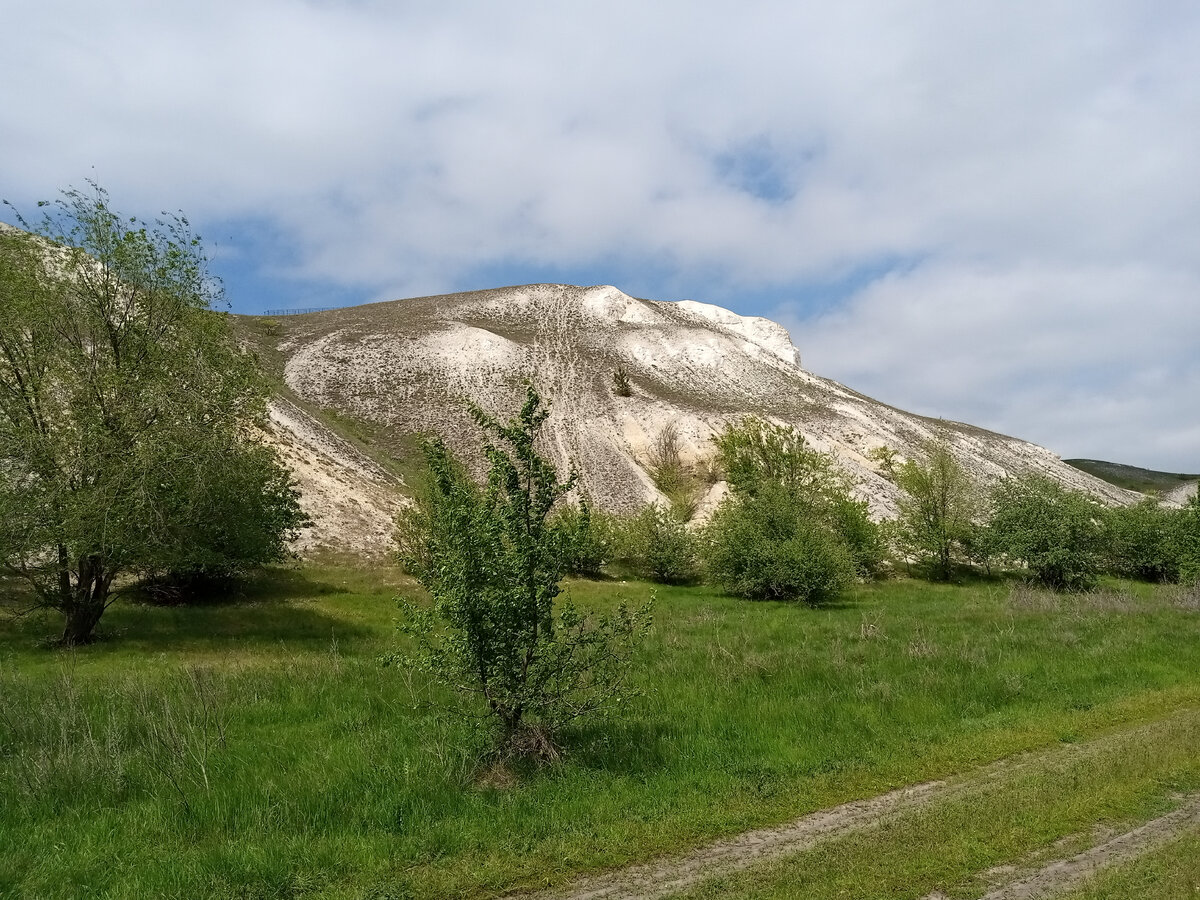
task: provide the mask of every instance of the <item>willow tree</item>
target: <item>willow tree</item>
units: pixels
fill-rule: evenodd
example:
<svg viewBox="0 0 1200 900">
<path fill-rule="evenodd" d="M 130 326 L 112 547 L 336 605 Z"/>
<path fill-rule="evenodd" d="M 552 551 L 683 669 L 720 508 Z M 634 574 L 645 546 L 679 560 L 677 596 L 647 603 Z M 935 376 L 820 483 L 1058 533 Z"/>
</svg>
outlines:
<svg viewBox="0 0 1200 900">
<path fill-rule="evenodd" d="M 264 415 L 268 386 L 252 357 L 238 348 L 222 312 L 220 286 L 209 275 L 202 245 L 181 216 L 149 224 L 115 214 L 104 191 L 93 185 L 91 192 L 66 191 L 56 203 L 43 204 L 43 218 L 21 230 L 4 227 L 0 237 L 0 571 L 27 580 L 40 604 L 64 613 L 64 644 L 86 643 L 114 595 L 114 584 L 122 574 L 265 561 L 284 553 L 286 539 L 303 520 L 289 478 L 273 454 L 251 441 L 251 428 Z"/>
</svg>

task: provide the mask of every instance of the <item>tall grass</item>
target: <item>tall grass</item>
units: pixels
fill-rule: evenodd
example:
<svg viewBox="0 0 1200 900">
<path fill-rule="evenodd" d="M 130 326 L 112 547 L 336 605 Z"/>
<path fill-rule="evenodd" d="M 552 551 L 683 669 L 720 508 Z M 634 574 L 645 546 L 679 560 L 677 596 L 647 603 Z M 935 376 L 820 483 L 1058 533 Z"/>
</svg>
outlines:
<svg viewBox="0 0 1200 900">
<path fill-rule="evenodd" d="M 71 653 L 38 645 L 51 622 L 0 620 L 0 896 L 478 896 L 565 880 L 573 874 L 655 855 L 910 782 L 954 772 L 1022 750 L 1070 741 L 1200 704 L 1200 614 L 1178 590 L 1127 587 L 1088 599 L 1017 593 L 1001 582 L 955 587 L 902 582 L 862 586 L 844 603 L 822 610 L 734 600 L 707 588 L 658 588 L 655 631 L 635 662 L 634 682 L 646 693 L 616 721 L 583 726 L 566 736 L 569 755 L 562 764 L 506 782 L 481 777 L 467 731 L 414 704 L 406 674 L 379 667 L 377 657 L 395 646 L 393 595 L 417 590 L 394 575 L 329 569 L 292 576 L 285 589 L 198 609 L 115 605 L 105 617 L 105 641 Z M 573 582 L 569 589 L 582 608 L 602 609 L 649 594 L 643 583 Z"/>
</svg>

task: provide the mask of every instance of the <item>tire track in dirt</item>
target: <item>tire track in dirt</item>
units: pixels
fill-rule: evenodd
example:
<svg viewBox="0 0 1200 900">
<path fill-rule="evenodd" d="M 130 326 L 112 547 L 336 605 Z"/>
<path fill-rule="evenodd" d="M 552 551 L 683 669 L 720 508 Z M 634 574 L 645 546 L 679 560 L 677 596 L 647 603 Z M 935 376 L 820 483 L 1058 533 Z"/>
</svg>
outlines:
<svg viewBox="0 0 1200 900">
<path fill-rule="evenodd" d="M 655 860 L 589 876 L 560 887 L 535 892 L 506 895 L 506 900 L 655 900 L 677 894 L 711 879 L 732 874 L 853 834 L 881 826 L 895 815 L 979 791 L 994 781 L 1036 766 L 1100 754 L 1127 742 L 1138 742 L 1176 722 L 1179 716 L 1196 716 L 1197 710 L 1183 710 L 1179 714 L 1112 733 L 1081 744 L 1020 753 L 951 778 L 917 784 L 812 813 L 784 825 L 747 832 L 708 844 L 680 857 Z M 1167 841 L 1184 828 L 1200 823 L 1200 795 L 1194 795 L 1178 810 L 1066 860 L 1057 861 L 991 892 L 980 900 L 1035 900 L 1083 879 L 1101 867 L 1128 859 Z M 938 900 L 939 894 L 931 894 L 923 900 Z"/>
<path fill-rule="evenodd" d="M 1055 895 L 1077 886 L 1103 869 L 1129 861 L 1167 843 L 1187 829 L 1200 826 L 1200 794 L 1188 796 L 1179 808 L 1132 830 L 1116 836 L 1069 858 L 1056 860 L 1031 873 L 987 893 L 979 900 L 1037 900 Z M 934 893 L 923 900 L 945 900 L 944 895 Z"/>
<path fill-rule="evenodd" d="M 753 831 L 705 846 L 679 859 L 637 865 L 581 880 L 566 888 L 510 897 L 531 900 L 648 900 L 670 896 L 705 880 L 743 870 L 774 858 L 806 850 L 831 839 L 879 825 L 889 813 L 914 809 L 947 795 L 953 788 L 948 782 L 932 781 L 896 790 L 885 794 L 812 813 L 784 826 Z"/>
</svg>

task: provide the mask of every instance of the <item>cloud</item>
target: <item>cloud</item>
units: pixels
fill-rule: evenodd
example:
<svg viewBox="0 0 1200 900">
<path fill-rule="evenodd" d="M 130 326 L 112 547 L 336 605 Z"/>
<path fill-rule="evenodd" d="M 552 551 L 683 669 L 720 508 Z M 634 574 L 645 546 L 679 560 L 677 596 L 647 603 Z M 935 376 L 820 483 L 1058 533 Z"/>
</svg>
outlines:
<svg viewBox="0 0 1200 900">
<path fill-rule="evenodd" d="M 1039 263 L 1007 268 L 932 262 L 879 279 L 827 315 L 805 321 L 783 306 L 776 315 L 789 325 L 807 367 L 899 406 L 933 416 L 971 422 L 1050 445 L 1064 455 L 1141 461 L 1177 471 L 1194 471 L 1197 428 L 1194 399 L 1200 389 L 1200 358 L 1195 349 L 1200 330 L 1200 279 L 1194 271 L 1172 271 L 1145 265 L 1121 264 L 1066 268 Z"/>
<path fill-rule="evenodd" d="M 465 3 L 449 5 L 221 0 L 199 5 L 51 0 L 12 10 L 7 23 L 9 77 L 0 86 L 6 196 L 23 205 L 91 175 L 107 186 L 124 209 L 183 208 L 206 234 L 220 235 L 235 305 L 256 309 L 236 291 L 274 291 L 270 305 L 290 305 L 282 295 L 378 298 L 484 286 L 496 271 L 522 280 L 596 272 L 645 296 L 693 296 L 761 315 L 780 307 L 798 332 L 842 349 L 838 360 L 806 347 L 806 359 L 859 387 L 879 384 L 882 398 L 927 409 L 944 405 L 1061 448 L 1105 446 L 1101 412 L 1143 408 L 1146 437 L 1114 445 L 1136 461 L 1200 467 L 1200 444 L 1179 428 L 1160 436 L 1154 402 L 1186 410 L 1190 355 L 1158 349 L 1179 340 L 1199 275 L 1200 187 L 1192 171 L 1200 152 L 1200 11 L 1187 2 L 1051 1 L 1026 8 L 1003 2 L 691 2 Z M 1100 364 L 1111 351 L 1134 380 L 1167 366 L 1158 402 L 1130 395 L 1119 409 L 1101 403 L 1119 384 Z M 997 343 L 942 355 L 924 336 L 951 323 L 964 335 L 995 334 Z M 1098 411 L 1091 426 L 1045 418 L 1066 390 Z M 952 397 L 951 384 L 970 385 L 975 404 Z M 1138 317 L 1147 301 L 1156 304 L 1152 321 Z M 1022 317 L 1036 326 L 1018 343 Z"/>
</svg>

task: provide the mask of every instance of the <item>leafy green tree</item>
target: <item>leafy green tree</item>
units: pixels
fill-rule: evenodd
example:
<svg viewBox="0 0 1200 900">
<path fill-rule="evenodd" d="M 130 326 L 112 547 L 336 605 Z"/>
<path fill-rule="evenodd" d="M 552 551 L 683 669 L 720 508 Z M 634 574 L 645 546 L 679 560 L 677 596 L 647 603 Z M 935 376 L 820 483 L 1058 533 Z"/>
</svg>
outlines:
<svg viewBox="0 0 1200 900">
<path fill-rule="evenodd" d="M 29 233 L 7 228 L 0 232 L 0 439 L 0 571 L 26 579 L 41 604 L 64 613 L 64 643 L 85 643 L 115 595 L 114 584 L 122 574 L 181 565 L 212 565 L 218 561 L 261 562 L 281 556 L 286 539 L 304 520 L 287 476 L 273 454 L 250 443 L 250 428 L 262 420 L 269 388 L 254 359 L 235 345 L 225 317 L 214 309 L 221 292 L 207 273 L 203 248 L 182 217 L 151 225 L 113 213 L 106 193 L 97 187 L 89 194 L 67 190 Z M 254 531 L 253 547 L 244 540 Z"/>
<path fill-rule="evenodd" d="M 834 597 L 858 575 L 866 576 L 876 571 L 882 560 L 882 546 L 878 528 L 869 518 L 866 504 L 852 498 L 850 481 L 831 455 L 814 451 L 796 429 L 750 417 L 728 427 L 714 438 L 718 462 L 730 485 L 732 494 L 720 506 L 706 529 L 706 559 L 710 574 L 729 591 L 753 598 L 798 599 L 815 604 Z"/>
<path fill-rule="evenodd" d="M 1103 568 L 1105 544 L 1103 525 L 1104 510 L 1097 502 L 1080 492 L 1069 490 L 1046 476 L 1024 475 L 1003 480 L 994 487 L 991 494 L 992 511 L 988 522 L 989 544 L 995 552 L 1023 563 L 1038 582 L 1055 590 L 1077 590 L 1089 587 Z"/>
<path fill-rule="evenodd" d="M 1200 584 L 1200 493 L 1192 495 L 1173 520 L 1172 543 L 1178 563 L 1179 581 L 1189 584 Z"/>
<path fill-rule="evenodd" d="M 552 514 L 552 525 L 559 535 L 564 573 L 598 579 L 603 573 L 603 568 L 614 555 L 617 538 L 612 517 L 594 508 L 584 496 L 577 504 L 565 504 Z"/>
<path fill-rule="evenodd" d="M 432 609 L 410 606 L 405 630 L 416 640 L 418 651 L 398 658 L 464 695 L 481 699 L 488 719 L 497 725 L 499 753 L 544 758 L 557 756 L 556 735 L 570 720 L 614 707 L 627 693 L 625 684 L 633 642 L 649 626 L 648 609 L 632 610 L 623 603 L 613 614 L 589 621 L 568 601 L 556 605 L 562 573 L 561 536 L 549 519 L 552 509 L 574 485 L 574 475 L 562 482 L 553 466 L 540 455 L 535 444 L 548 414 L 532 386 L 517 417 L 505 425 L 472 405 L 471 414 L 484 431 L 489 473 L 486 489 L 476 486 L 442 441 L 436 439 L 424 445 L 429 483 L 416 506 L 400 516 L 399 531 L 402 563 L 432 595 Z"/>
<path fill-rule="evenodd" d="M 1110 568 L 1114 574 L 1152 582 L 1172 582 L 1180 579 L 1179 531 L 1176 520 L 1183 517 L 1182 511 L 1162 507 L 1156 498 L 1148 498 L 1134 505 L 1110 509 L 1107 516 Z"/>
<path fill-rule="evenodd" d="M 909 460 L 895 469 L 895 483 L 906 493 L 899 503 L 900 514 L 896 526 L 901 548 L 927 566 L 934 580 L 947 581 L 952 577 L 956 558 L 966 553 L 965 545 L 971 538 L 973 520 L 979 515 L 980 503 L 976 485 L 951 451 L 944 438 L 926 444 L 923 461 Z"/>
</svg>

